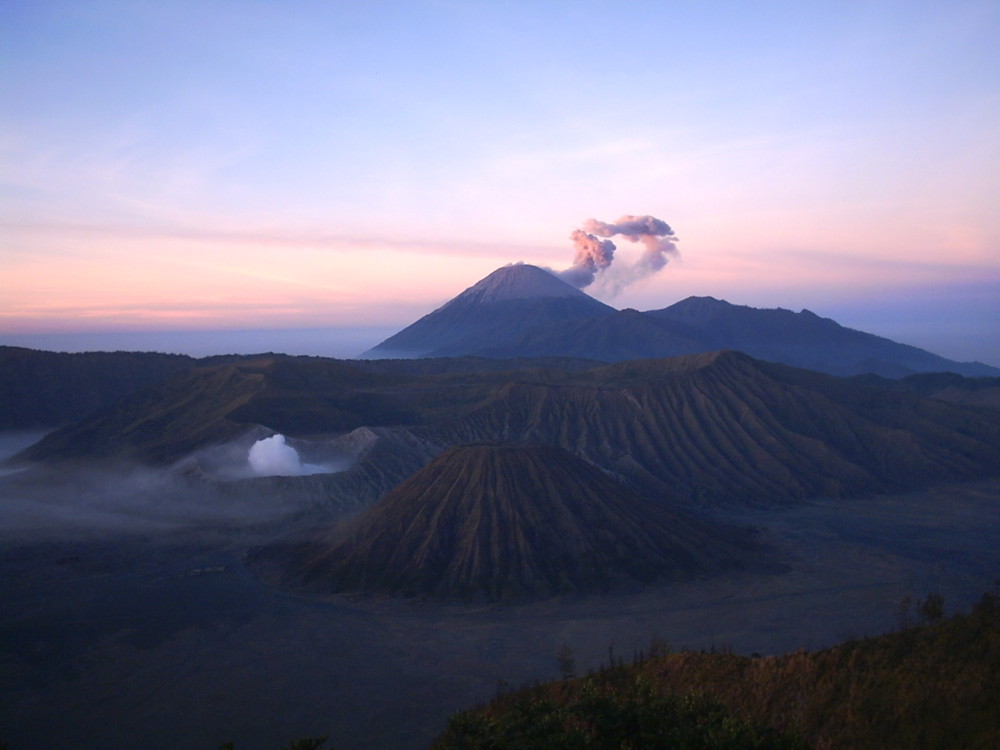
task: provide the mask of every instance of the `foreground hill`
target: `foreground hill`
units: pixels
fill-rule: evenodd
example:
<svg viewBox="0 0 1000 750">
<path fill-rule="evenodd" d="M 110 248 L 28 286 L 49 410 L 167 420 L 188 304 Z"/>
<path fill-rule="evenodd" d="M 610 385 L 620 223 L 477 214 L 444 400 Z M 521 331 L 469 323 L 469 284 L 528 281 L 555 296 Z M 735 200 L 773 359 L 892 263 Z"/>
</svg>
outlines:
<svg viewBox="0 0 1000 750">
<path fill-rule="evenodd" d="M 812 372 L 761 362 L 733 351 L 575 369 L 552 367 L 503 371 L 480 368 L 474 359 L 463 372 L 455 359 L 444 372 L 426 371 L 416 363 L 417 375 L 397 369 L 378 373 L 377 364 L 280 357 L 196 369 L 129 397 L 86 420 L 49 435 L 20 456 L 28 460 L 123 459 L 169 465 L 205 448 L 251 432 L 274 431 L 293 437 L 330 437 L 364 429 L 369 449 L 352 468 L 324 480 L 331 496 L 376 499 L 450 446 L 479 442 L 527 443 L 557 446 L 614 474 L 635 489 L 648 494 L 678 494 L 695 501 L 761 502 L 911 489 L 935 483 L 993 476 L 1000 470 L 1000 414 L 889 391 Z"/>
<path fill-rule="evenodd" d="M 722 530 L 631 491 L 594 466 L 555 446 L 480 444 L 450 448 L 395 488 L 371 509 L 322 538 L 263 550 L 254 556 L 256 564 L 279 562 L 285 582 L 318 592 L 357 592 L 454 599 L 510 600 L 582 592 L 605 592 L 617 587 L 707 574 L 747 564 L 754 546 L 732 530 Z"/>
<path fill-rule="evenodd" d="M 637 665 L 608 669 L 590 678 L 550 684 L 503 696 L 485 708 L 455 716 L 434 746 L 435 750 L 572 747 L 658 747 L 680 727 L 698 739 L 687 745 L 683 734 L 671 748 L 801 747 L 792 736 L 769 734 L 766 728 L 782 732 L 791 728 L 812 747 L 891 750 L 990 749 L 1000 746 L 1000 641 L 1000 598 L 988 593 L 970 615 L 960 615 L 939 623 L 847 643 L 814 653 L 801 652 L 760 659 L 721 653 L 659 653 Z"/>
<path fill-rule="evenodd" d="M 540 268 L 524 264 L 498 269 L 457 297 L 362 355 L 366 357 L 414 357 L 473 356 L 503 358 L 524 357 L 564 357 L 615 362 L 635 359 L 662 358 L 727 349 L 742 351 L 758 359 L 845 376 L 871 372 L 894 379 L 911 373 L 948 371 L 970 376 L 1000 376 L 1000 370 L 983 364 L 955 362 L 918 348 L 845 327 L 806 310 L 797 313 L 782 309 L 757 309 L 707 297 L 691 297 L 663 309 L 646 312 L 619 310 L 606 306 Z"/>
</svg>

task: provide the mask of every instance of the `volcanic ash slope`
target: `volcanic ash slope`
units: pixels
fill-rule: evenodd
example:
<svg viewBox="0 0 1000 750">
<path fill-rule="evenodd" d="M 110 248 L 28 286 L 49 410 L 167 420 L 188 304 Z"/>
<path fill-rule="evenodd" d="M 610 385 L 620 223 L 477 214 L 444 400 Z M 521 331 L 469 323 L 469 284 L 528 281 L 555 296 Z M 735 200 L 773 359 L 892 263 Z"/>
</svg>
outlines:
<svg viewBox="0 0 1000 750">
<path fill-rule="evenodd" d="M 272 547 L 258 552 L 250 562 L 278 564 L 284 583 L 316 592 L 374 593 L 443 599 L 510 601 L 572 593 L 594 593 L 651 582 L 708 574 L 739 566 L 750 559 L 754 545 L 746 539 L 746 532 L 717 528 L 688 514 L 654 502 L 627 489 L 598 468 L 558 447 L 541 445 L 475 444 L 450 448 L 390 492 L 371 509 L 324 538 Z"/>
</svg>

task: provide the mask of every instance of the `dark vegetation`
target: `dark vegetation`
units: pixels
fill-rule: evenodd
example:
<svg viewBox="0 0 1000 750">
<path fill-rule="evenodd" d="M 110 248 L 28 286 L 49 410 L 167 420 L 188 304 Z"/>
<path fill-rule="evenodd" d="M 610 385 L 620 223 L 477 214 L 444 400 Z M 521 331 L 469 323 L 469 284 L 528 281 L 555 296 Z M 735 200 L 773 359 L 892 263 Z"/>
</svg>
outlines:
<svg viewBox="0 0 1000 750">
<path fill-rule="evenodd" d="M 280 750 L 321 750 L 326 744 L 327 738 L 323 737 L 311 738 L 307 737 L 291 741 Z M 238 750 L 233 742 L 229 742 L 219 746 L 218 750 Z M 331 746 L 326 746 L 324 750 L 336 750 Z M 5 750 L 2 746 L 0 750 Z"/>
<path fill-rule="evenodd" d="M 509 699 L 498 712 L 460 714 L 452 719 L 445 733 L 433 746 L 434 750 L 575 750 L 579 748 L 654 750 L 797 750 L 809 747 L 793 733 L 777 730 L 739 718 L 720 701 L 698 692 L 676 694 L 659 692 L 649 680 L 637 678 L 633 681 L 614 684 L 585 679 L 578 690 L 550 698 L 532 694 Z"/>
<path fill-rule="evenodd" d="M 943 598 L 933 593 L 918 601 L 913 613 L 923 624 L 878 637 L 850 641 L 822 651 L 794 653 L 766 658 L 739 656 L 727 652 L 669 653 L 662 642 L 627 666 L 613 661 L 595 674 L 500 694 L 489 705 L 456 715 L 434 746 L 435 750 L 526 748 L 792 747 L 929 750 L 947 747 L 986 750 L 1000 745 L 1000 588 L 983 596 L 972 612 L 943 619 Z M 564 653 L 559 668 L 566 667 Z"/>
</svg>

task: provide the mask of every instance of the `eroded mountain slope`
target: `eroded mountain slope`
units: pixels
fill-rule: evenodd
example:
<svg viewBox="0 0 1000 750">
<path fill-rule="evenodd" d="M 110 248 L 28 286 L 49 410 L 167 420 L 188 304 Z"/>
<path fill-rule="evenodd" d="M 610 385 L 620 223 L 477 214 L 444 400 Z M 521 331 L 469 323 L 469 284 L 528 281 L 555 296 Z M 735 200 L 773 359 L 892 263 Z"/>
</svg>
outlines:
<svg viewBox="0 0 1000 750">
<path fill-rule="evenodd" d="M 477 444 L 450 448 L 395 488 L 370 510 L 324 537 L 263 549 L 252 558 L 259 565 L 278 566 L 283 582 L 318 592 L 361 592 L 466 599 L 507 600 L 572 593 L 607 591 L 614 587 L 711 573 L 746 564 L 753 548 L 746 532 L 716 527 L 631 491 L 593 465 L 555 446 Z"/>
<path fill-rule="evenodd" d="M 169 464 L 251 430 L 277 431 L 293 436 L 338 436 L 360 428 L 372 429 L 377 439 L 353 468 L 325 479 L 332 495 L 362 491 L 375 498 L 452 445 L 488 441 L 555 445 L 610 471 L 643 492 L 707 501 L 762 502 L 896 490 L 995 475 L 1000 469 L 1000 414 L 894 392 L 815 373 L 761 362 L 736 352 L 721 352 L 659 360 L 633 361 L 584 370 L 555 368 L 481 371 L 473 360 L 468 371 L 420 374 L 373 372 L 351 363 L 313 358 L 276 358 L 194 370 L 127 399 L 89 419 L 47 437 L 22 457 L 38 460 L 113 458 Z"/>
</svg>

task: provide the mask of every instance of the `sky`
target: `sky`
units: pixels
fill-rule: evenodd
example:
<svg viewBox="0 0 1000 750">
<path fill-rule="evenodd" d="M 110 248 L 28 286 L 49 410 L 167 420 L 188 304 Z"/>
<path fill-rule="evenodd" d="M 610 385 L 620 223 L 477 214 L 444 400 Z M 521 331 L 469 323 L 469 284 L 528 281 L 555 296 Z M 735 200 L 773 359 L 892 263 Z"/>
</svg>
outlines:
<svg viewBox="0 0 1000 750">
<path fill-rule="evenodd" d="M 658 309 L 695 294 L 753 306 L 803 309 L 954 358 L 1000 364 L 1000 28 L 1000 5 L 994 1 L 758 2 L 421 1 L 268 2 L 263 0 L 72 2 L 1 0 L 0 22 L 0 342 L 72 350 L 72 342 L 104 342 L 102 348 L 194 348 L 196 339 L 290 351 L 311 331 L 314 343 L 338 329 L 375 342 L 445 302 L 499 266 L 519 260 L 563 270 L 574 260 L 570 234 L 591 218 L 610 223 L 625 215 L 653 215 L 671 225 L 679 252 L 664 269 L 619 291 L 599 281 L 586 290 L 618 308 Z M 633 262 L 639 246 L 617 239 L 619 265 Z"/>
</svg>

